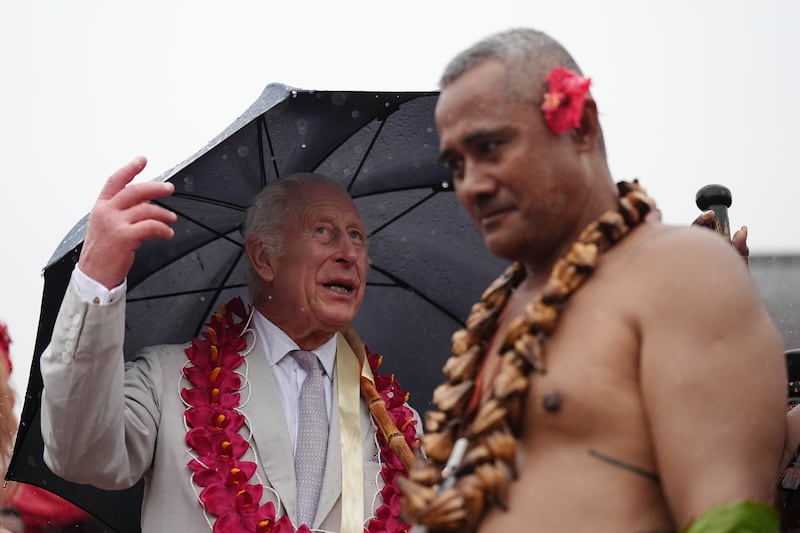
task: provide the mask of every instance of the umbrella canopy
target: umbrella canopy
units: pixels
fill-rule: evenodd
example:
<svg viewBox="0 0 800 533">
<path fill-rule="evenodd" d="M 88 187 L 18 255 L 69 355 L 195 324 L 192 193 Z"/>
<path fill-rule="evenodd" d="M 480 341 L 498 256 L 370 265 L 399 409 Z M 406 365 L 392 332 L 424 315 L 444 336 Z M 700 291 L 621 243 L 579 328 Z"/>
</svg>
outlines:
<svg viewBox="0 0 800 533">
<path fill-rule="evenodd" d="M 427 410 L 434 385 L 440 381 L 442 365 L 449 354 L 451 333 L 460 326 L 483 289 L 507 265 L 487 253 L 481 238 L 455 199 L 447 170 L 438 162 L 438 140 L 433 115 L 437 92 L 359 92 L 299 90 L 272 83 L 242 116 L 194 156 L 156 179 L 174 183 L 176 193 L 160 202 L 179 215 L 172 240 L 146 242 L 138 251 L 128 278 L 125 353 L 128 359 L 142 346 L 164 343 L 184 343 L 196 336 L 215 306 L 237 295 L 246 297 L 247 261 L 240 232 L 244 212 L 252 199 L 266 184 L 292 173 L 314 171 L 337 180 L 350 192 L 365 221 L 370 262 L 365 300 L 354 325 L 371 350 L 385 354 L 382 370 L 392 372 L 412 394 L 411 404 L 420 411 Z M 119 531 L 139 531 L 140 487 L 113 493 L 65 482 L 52 474 L 43 463 L 39 413 L 42 385 L 38 359 L 49 341 L 57 312 L 85 234 L 85 218 L 68 233 L 46 267 L 39 328 L 18 438 L 7 478 L 46 487 L 83 507 Z"/>
</svg>

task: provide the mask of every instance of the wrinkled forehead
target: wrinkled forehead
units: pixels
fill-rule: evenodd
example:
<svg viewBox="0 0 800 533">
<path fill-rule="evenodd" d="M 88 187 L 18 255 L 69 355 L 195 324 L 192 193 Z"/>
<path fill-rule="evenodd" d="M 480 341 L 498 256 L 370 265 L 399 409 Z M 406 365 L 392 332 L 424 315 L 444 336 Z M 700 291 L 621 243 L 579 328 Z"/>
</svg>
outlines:
<svg viewBox="0 0 800 533">
<path fill-rule="evenodd" d="M 363 226 L 362 218 L 351 197 L 343 189 L 333 184 L 315 183 L 300 186 L 291 191 L 290 196 L 289 211 L 304 221 L 310 218 L 332 218 L 339 219 L 348 224 L 356 224 Z"/>
</svg>

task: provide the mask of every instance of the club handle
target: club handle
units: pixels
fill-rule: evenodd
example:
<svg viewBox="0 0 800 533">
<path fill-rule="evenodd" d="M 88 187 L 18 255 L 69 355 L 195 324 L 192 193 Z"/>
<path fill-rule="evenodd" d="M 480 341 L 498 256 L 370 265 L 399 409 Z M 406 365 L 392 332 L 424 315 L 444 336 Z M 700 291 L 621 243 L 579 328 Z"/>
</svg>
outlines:
<svg viewBox="0 0 800 533">
<path fill-rule="evenodd" d="M 732 196 L 730 191 L 727 187 L 716 184 L 710 184 L 699 189 L 696 195 L 696 203 L 699 209 L 703 211 L 711 210 L 715 213 L 714 224 L 714 230 L 729 240 L 731 239 L 728 209 L 732 203 Z"/>
</svg>

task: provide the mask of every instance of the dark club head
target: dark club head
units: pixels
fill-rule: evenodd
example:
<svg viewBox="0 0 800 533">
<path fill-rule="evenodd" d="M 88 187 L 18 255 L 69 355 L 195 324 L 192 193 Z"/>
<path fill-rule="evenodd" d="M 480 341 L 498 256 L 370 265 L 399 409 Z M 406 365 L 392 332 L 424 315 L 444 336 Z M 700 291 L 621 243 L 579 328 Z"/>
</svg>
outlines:
<svg viewBox="0 0 800 533">
<path fill-rule="evenodd" d="M 717 184 L 710 184 L 699 189 L 696 195 L 696 203 L 699 209 L 703 211 L 709 210 L 712 205 L 723 205 L 726 207 L 730 207 L 732 203 L 732 196 L 730 190 L 725 186 Z"/>
</svg>

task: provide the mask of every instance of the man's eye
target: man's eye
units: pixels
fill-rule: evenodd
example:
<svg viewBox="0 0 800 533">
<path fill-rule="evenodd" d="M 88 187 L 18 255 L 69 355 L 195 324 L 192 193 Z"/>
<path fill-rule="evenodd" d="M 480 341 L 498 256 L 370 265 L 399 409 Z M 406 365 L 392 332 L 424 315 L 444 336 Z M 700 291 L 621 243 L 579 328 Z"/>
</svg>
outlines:
<svg viewBox="0 0 800 533">
<path fill-rule="evenodd" d="M 498 140 L 493 140 L 489 141 L 486 141 L 479 144 L 478 147 L 479 152 L 484 156 L 492 155 L 500 146 L 502 143 Z"/>
<path fill-rule="evenodd" d="M 363 234 L 359 231 L 355 230 L 351 230 L 349 233 L 351 239 L 361 242 L 363 242 L 364 238 Z"/>
<path fill-rule="evenodd" d="M 443 165 L 451 171 L 453 175 L 456 180 L 462 174 L 463 164 L 463 159 L 452 158 L 454 159 L 443 160 Z"/>
<path fill-rule="evenodd" d="M 314 231 L 315 233 L 320 235 L 324 235 L 328 234 L 330 230 L 327 226 L 317 226 Z"/>
</svg>

